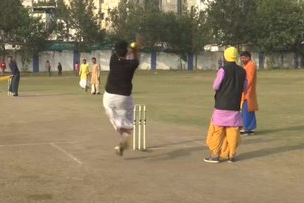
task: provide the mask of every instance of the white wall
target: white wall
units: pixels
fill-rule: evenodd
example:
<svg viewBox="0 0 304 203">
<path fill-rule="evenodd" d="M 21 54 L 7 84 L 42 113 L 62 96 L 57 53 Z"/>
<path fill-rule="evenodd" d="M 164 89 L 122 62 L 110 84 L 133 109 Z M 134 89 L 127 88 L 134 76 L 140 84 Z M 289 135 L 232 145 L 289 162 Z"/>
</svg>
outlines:
<svg viewBox="0 0 304 203">
<path fill-rule="evenodd" d="M 63 51 L 59 52 L 49 51 L 44 51 L 39 54 L 39 72 L 42 72 L 47 71 L 45 65 L 45 64 L 48 59 L 51 65 L 51 71 L 58 71 L 57 69 L 58 63 L 59 61 L 62 65 L 63 71 L 72 71 L 73 69 L 73 51 Z M 32 66 L 31 69 L 33 69 Z"/>
<path fill-rule="evenodd" d="M 73 71 L 73 51 L 69 50 L 70 51 L 53 52 L 55 51 L 44 51 L 39 54 L 39 72 L 46 72 L 45 64 L 46 60 L 50 60 L 52 71 L 57 71 L 58 62 L 61 62 L 64 71 Z M 156 63 L 157 70 L 187 70 L 188 66 L 187 62 L 182 60 L 177 54 L 162 52 L 158 52 L 156 55 L 157 60 Z M 276 54 L 267 55 L 265 58 L 264 68 L 295 68 L 295 53 L 274 53 Z M 197 56 L 197 70 L 216 70 L 218 67 L 218 60 L 223 57 L 223 52 L 205 52 Z M 95 57 L 100 64 L 103 71 L 109 70 L 109 62 L 112 51 L 110 50 L 97 50 L 99 51 L 86 52 L 80 53 L 80 64 L 82 59 L 86 58 L 88 64 L 91 64 L 91 58 Z M 139 69 L 146 70 L 151 70 L 151 53 L 141 53 L 140 59 L 141 61 Z M 18 54 L 13 54 L 16 58 L 17 63 L 20 70 L 24 70 L 21 63 L 21 56 L 17 53 Z M 256 63 L 258 67 L 259 64 L 259 53 L 252 53 L 252 58 Z M 28 71 L 33 71 L 33 62 L 28 63 L 30 64 L 26 64 Z M 302 58 L 297 58 L 300 65 L 301 63 Z M 193 61 L 195 67 L 195 55 Z M 241 64 L 239 60 L 238 60 L 237 64 Z M 9 64 L 8 63 L 7 58 L 5 63 Z"/>
</svg>

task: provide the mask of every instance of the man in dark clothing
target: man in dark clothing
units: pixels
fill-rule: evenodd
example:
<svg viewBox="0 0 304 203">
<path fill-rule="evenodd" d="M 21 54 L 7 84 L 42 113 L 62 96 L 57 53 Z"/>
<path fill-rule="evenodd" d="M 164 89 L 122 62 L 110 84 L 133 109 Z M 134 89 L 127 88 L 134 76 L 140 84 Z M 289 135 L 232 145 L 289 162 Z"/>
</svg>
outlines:
<svg viewBox="0 0 304 203">
<path fill-rule="evenodd" d="M 11 84 L 9 88 L 9 90 L 12 94 L 14 96 L 18 96 L 18 90 L 20 78 L 20 72 L 18 68 L 17 64 L 14 59 L 13 56 L 10 56 L 8 57 L 9 61 L 9 67 L 13 76 L 12 79 Z"/>
<path fill-rule="evenodd" d="M 58 76 L 62 76 L 62 66 L 60 62 L 59 62 L 57 67 L 58 71 Z"/>
<path fill-rule="evenodd" d="M 112 55 L 110 59 L 110 70 L 105 88 L 105 92 L 103 96 L 103 103 L 106 113 L 110 120 L 114 128 L 119 134 L 119 145 L 114 148 L 117 155 L 122 156 L 125 149 L 128 148 L 128 139 L 133 129 L 133 113 L 134 105 L 132 95 L 132 82 L 133 76 L 135 71 L 139 65 L 139 60 L 137 55 L 131 59 L 127 59 L 128 52 L 128 48 L 129 44 L 125 41 L 120 41 L 115 46 L 115 51 Z"/>
</svg>

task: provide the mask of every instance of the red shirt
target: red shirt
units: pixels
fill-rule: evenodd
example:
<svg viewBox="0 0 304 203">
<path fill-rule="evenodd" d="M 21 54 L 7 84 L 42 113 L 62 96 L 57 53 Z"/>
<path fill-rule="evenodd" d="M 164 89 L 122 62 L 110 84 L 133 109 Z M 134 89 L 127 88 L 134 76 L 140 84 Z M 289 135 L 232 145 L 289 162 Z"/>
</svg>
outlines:
<svg viewBox="0 0 304 203">
<path fill-rule="evenodd" d="M 6 64 L 5 63 L 1 63 L 1 69 L 5 70 L 4 69 L 6 68 Z"/>
</svg>

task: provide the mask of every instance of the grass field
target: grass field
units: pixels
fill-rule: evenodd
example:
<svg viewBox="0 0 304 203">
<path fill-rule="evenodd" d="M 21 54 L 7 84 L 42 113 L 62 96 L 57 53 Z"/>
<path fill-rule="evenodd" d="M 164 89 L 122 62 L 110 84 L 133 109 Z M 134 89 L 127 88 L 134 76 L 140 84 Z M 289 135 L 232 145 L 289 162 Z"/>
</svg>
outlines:
<svg viewBox="0 0 304 203">
<path fill-rule="evenodd" d="M 62 77 L 54 76 L 48 77 L 41 74 L 21 76 L 19 97 L 6 97 L 7 82 L 0 82 L 0 202 L 139 202 L 220 202 L 235 203 L 248 202 L 300 202 L 304 197 L 301 191 L 303 187 L 304 151 L 304 110 L 303 106 L 304 92 L 304 70 L 264 70 L 258 72 L 258 85 L 257 89 L 259 108 L 257 115 L 258 126 L 256 136 L 244 137 L 238 153 L 238 161 L 233 165 L 226 164 L 210 165 L 202 163 L 202 157 L 209 154 L 204 142 L 213 106 L 213 98 L 212 83 L 216 75 L 215 71 L 182 72 L 178 71 L 136 71 L 133 83 L 133 95 L 135 102 L 147 105 L 148 145 L 152 152 L 141 154 L 130 151 L 122 161 L 113 155 L 112 147 L 116 141 L 113 130 L 104 114 L 102 103 L 102 96 L 93 96 L 81 90 L 78 84 L 78 78 L 70 73 L 63 73 Z M 107 72 L 102 72 L 102 89 L 104 88 Z M 76 163 L 68 157 L 77 157 L 81 164 Z"/>
<path fill-rule="evenodd" d="M 134 85 L 133 94 L 136 103 L 142 103 L 147 104 L 149 111 L 149 118 L 158 121 L 173 124 L 196 127 L 207 125 L 211 114 L 214 100 L 213 97 L 212 83 L 216 75 L 215 71 L 186 72 L 160 71 L 156 72 L 144 71 L 138 71 L 134 78 L 133 87 Z M 258 86 L 257 88 L 260 111 L 257 112 L 259 128 L 261 130 L 272 128 L 277 129 L 299 125 L 304 117 L 304 109 L 301 105 L 304 91 L 304 70 L 275 70 L 271 71 L 258 71 Z M 64 77 L 60 77 L 54 76 L 49 78 L 42 75 L 21 77 L 20 94 L 23 92 L 39 92 L 39 94 L 68 94 L 78 95 L 81 97 L 86 96 L 80 93 L 78 82 L 78 78 L 69 73 Z M 6 90 L 6 82 L 0 83 L 0 90 Z M 108 73 L 103 73 L 103 87 Z M 83 97 L 84 101 L 91 102 L 89 97 Z"/>
</svg>

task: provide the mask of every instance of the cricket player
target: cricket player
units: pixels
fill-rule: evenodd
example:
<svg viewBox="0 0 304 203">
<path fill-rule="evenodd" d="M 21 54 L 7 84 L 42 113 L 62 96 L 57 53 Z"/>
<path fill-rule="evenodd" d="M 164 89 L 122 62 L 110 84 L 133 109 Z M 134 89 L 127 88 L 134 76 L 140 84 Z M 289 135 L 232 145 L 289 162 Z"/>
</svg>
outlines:
<svg viewBox="0 0 304 203">
<path fill-rule="evenodd" d="M 210 163 L 218 163 L 222 160 L 227 160 L 230 162 L 234 162 L 237 148 L 240 140 L 240 128 L 242 125 L 242 116 L 240 111 L 240 107 L 242 94 L 246 89 L 246 73 L 244 69 L 235 62 L 238 56 L 238 52 L 236 48 L 230 47 L 224 51 L 224 56 L 225 62 L 223 67 L 219 69 L 213 84 L 213 88 L 215 92 L 215 105 L 209 128 L 206 142 L 210 151 L 210 156 L 204 159 L 205 162 Z"/>
<path fill-rule="evenodd" d="M 20 79 L 20 72 L 16 62 L 13 56 L 10 56 L 8 57 L 9 61 L 9 67 L 13 76 L 12 77 L 11 86 L 10 84 L 9 90 L 12 94 L 12 96 L 18 96 L 19 83 Z"/>
<path fill-rule="evenodd" d="M 133 114 L 134 104 L 132 96 L 132 80 L 135 72 L 139 65 L 139 60 L 137 54 L 128 53 L 128 49 L 130 51 L 133 49 L 129 49 L 130 44 L 126 41 L 119 41 L 115 46 L 115 50 L 110 59 L 110 71 L 107 80 L 103 97 L 103 103 L 105 111 L 111 122 L 119 137 L 119 143 L 114 149 L 117 155 L 122 156 L 124 151 L 124 150 L 128 148 L 128 139 L 132 133 L 133 127 Z M 132 55 L 132 58 L 127 56 Z"/>
</svg>

